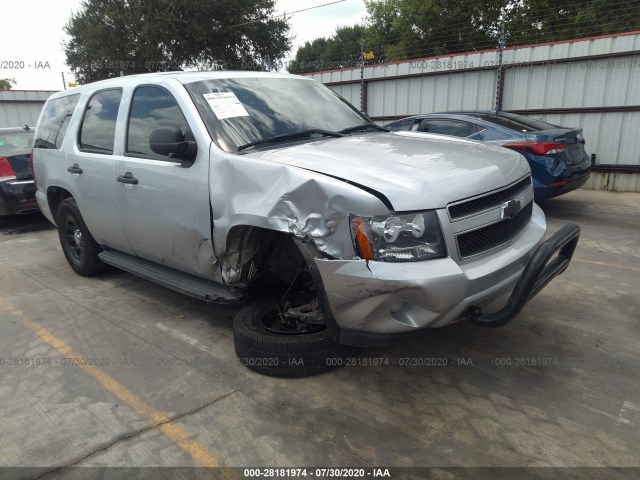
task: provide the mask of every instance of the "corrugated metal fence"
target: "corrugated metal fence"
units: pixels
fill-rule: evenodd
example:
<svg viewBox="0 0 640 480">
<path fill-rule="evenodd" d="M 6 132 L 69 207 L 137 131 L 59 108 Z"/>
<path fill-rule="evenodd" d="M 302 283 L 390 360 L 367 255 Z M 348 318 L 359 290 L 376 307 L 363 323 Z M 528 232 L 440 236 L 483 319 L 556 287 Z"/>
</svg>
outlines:
<svg viewBox="0 0 640 480">
<path fill-rule="evenodd" d="M 502 87 L 498 95 L 501 109 L 532 116 L 559 125 L 583 128 L 589 153 L 596 153 L 596 164 L 631 165 L 640 166 L 640 31 L 620 34 L 521 47 L 505 48 L 504 53 Z M 498 79 L 498 49 L 447 56 L 365 66 L 362 81 L 360 68 L 351 68 L 307 74 L 324 83 L 356 106 L 361 106 L 375 122 L 380 123 L 415 114 L 461 110 L 487 110 L 495 108 Z M 594 173 L 587 188 L 640 192 L 640 174 L 615 172 L 615 167 L 609 171 Z"/>
</svg>

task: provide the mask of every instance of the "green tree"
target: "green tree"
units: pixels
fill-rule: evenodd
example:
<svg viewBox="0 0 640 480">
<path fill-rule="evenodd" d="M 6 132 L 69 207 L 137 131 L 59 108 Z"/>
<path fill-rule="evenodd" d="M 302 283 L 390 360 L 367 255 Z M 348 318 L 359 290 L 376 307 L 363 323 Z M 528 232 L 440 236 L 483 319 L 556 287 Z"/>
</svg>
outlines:
<svg viewBox="0 0 640 480">
<path fill-rule="evenodd" d="M 327 38 L 322 37 L 316 39 L 311 42 L 305 42 L 305 44 L 297 50 L 295 58 L 288 67 L 288 71 L 291 73 L 302 73 L 320 70 L 323 68 L 320 64 L 320 57 L 326 52 L 328 40 Z"/>
<path fill-rule="evenodd" d="M 12 78 L 3 78 L 5 79 L 0 79 L 0 90 L 9 90 L 14 86 L 16 85 L 16 80 Z"/>
<path fill-rule="evenodd" d="M 399 60 L 490 48 L 495 46 L 500 17 L 508 1 L 497 2 L 488 0 L 392 0 L 382 1 L 370 0 L 366 2 L 371 35 L 377 45 L 384 50 L 389 60 Z"/>
<path fill-rule="evenodd" d="M 499 44 L 504 19 L 506 46 L 555 41 L 637 30 L 640 25 L 640 2 L 635 0 L 561 0 L 446 0 L 365 0 L 367 15 L 366 24 L 339 29 L 334 36 L 308 42 L 298 50 L 291 72 L 300 73 L 352 65 L 355 58 L 359 59 L 361 41 L 366 51 L 373 51 L 378 62 L 419 58 L 495 48 Z"/>
<path fill-rule="evenodd" d="M 80 10 L 71 16 L 64 30 L 71 38 L 65 45 L 67 62 L 80 84 L 125 74 L 178 70 L 186 68 L 201 68 L 267 69 L 278 62 L 290 48 L 289 26 L 285 18 L 274 16 L 275 0 L 84 0 Z"/>
<path fill-rule="evenodd" d="M 378 59 L 382 60 L 389 59 L 393 60 L 397 56 L 393 51 L 393 47 L 399 44 L 403 34 L 412 33 L 399 31 L 398 21 L 401 11 L 395 1 L 377 2 L 365 1 L 366 7 L 368 12 L 366 38 L 368 48 L 373 49 Z M 391 58 L 388 57 L 391 51 Z"/>
<path fill-rule="evenodd" d="M 637 30 L 640 23 L 640 3 L 636 0 L 589 0 L 585 1 L 565 0 L 521 0 L 517 2 L 510 0 L 365 0 L 368 13 L 367 22 L 370 42 L 384 50 L 389 60 L 399 60 L 494 48 L 498 45 L 502 19 L 504 19 L 507 45 L 519 45 L 555 41 Z"/>
<path fill-rule="evenodd" d="M 296 56 L 289 66 L 289 73 L 303 73 L 321 70 L 349 67 L 359 65 L 361 60 L 362 47 L 367 51 L 371 50 L 367 46 L 367 27 L 357 24 L 353 26 L 338 27 L 334 35 L 328 38 L 318 38 L 311 42 L 307 42 L 296 51 Z"/>
<path fill-rule="evenodd" d="M 637 30 L 640 25 L 640 2 L 632 0 L 628 1 L 612 0 L 595 0 L 576 2 L 565 0 L 526 0 L 515 14 L 507 14 L 508 44 L 515 45 L 564 40 Z"/>
</svg>

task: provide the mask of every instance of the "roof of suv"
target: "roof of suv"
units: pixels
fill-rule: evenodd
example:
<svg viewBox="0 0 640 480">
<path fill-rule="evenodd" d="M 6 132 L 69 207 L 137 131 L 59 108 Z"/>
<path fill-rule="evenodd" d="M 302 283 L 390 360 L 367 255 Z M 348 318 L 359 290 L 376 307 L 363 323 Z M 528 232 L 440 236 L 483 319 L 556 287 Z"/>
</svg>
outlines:
<svg viewBox="0 0 640 480">
<path fill-rule="evenodd" d="M 290 78 L 294 77 L 298 79 L 313 80 L 308 77 L 295 75 L 284 73 L 260 72 L 256 71 L 231 71 L 222 70 L 218 71 L 195 71 L 187 72 L 183 71 L 161 72 L 129 75 L 120 77 L 115 77 L 86 84 L 52 95 L 52 97 L 60 97 L 75 91 L 80 92 L 108 86 L 112 84 L 125 85 L 130 82 L 138 84 L 141 79 L 151 82 L 155 80 L 165 79 L 168 77 L 173 78 L 184 84 L 205 80 L 215 79 L 238 78 L 260 78 L 264 77 L 273 78 Z"/>
</svg>

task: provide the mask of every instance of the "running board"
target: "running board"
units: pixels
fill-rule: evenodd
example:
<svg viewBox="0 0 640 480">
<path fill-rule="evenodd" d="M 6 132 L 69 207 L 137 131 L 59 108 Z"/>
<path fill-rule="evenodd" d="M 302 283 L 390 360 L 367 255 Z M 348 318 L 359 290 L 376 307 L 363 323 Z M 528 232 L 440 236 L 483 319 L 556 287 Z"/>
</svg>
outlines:
<svg viewBox="0 0 640 480">
<path fill-rule="evenodd" d="M 112 250 L 105 250 L 99 253 L 99 259 L 105 263 L 186 295 L 202 300 L 208 303 L 238 303 L 244 299 L 242 294 L 231 290 L 213 281 L 198 277 L 127 254 Z"/>
</svg>

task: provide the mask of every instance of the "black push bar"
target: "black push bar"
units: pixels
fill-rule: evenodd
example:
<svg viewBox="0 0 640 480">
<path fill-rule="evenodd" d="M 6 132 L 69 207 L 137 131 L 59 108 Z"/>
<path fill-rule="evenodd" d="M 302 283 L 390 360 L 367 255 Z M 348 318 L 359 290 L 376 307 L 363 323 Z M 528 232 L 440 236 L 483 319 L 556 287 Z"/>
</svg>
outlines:
<svg viewBox="0 0 640 480">
<path fill-rule="evenodd" d="M 570 262 L 578 242 L 580 234 L 580 226 L 573 224 L 567 224 L 539 246 L 536 250 L 526 266 L 511 295 L 505 306 L 497 312 L 483 315 L 478 307 L 471 306 L 467 311 L 467 316 L 471 322 L 479 326 L 492 327 L 503 326 L 520 313 L 525 304 L 547 285 L 551 280 L 565 271 Z M 557 251 L 558 255 L 551 261 Z"/>
</svg>

